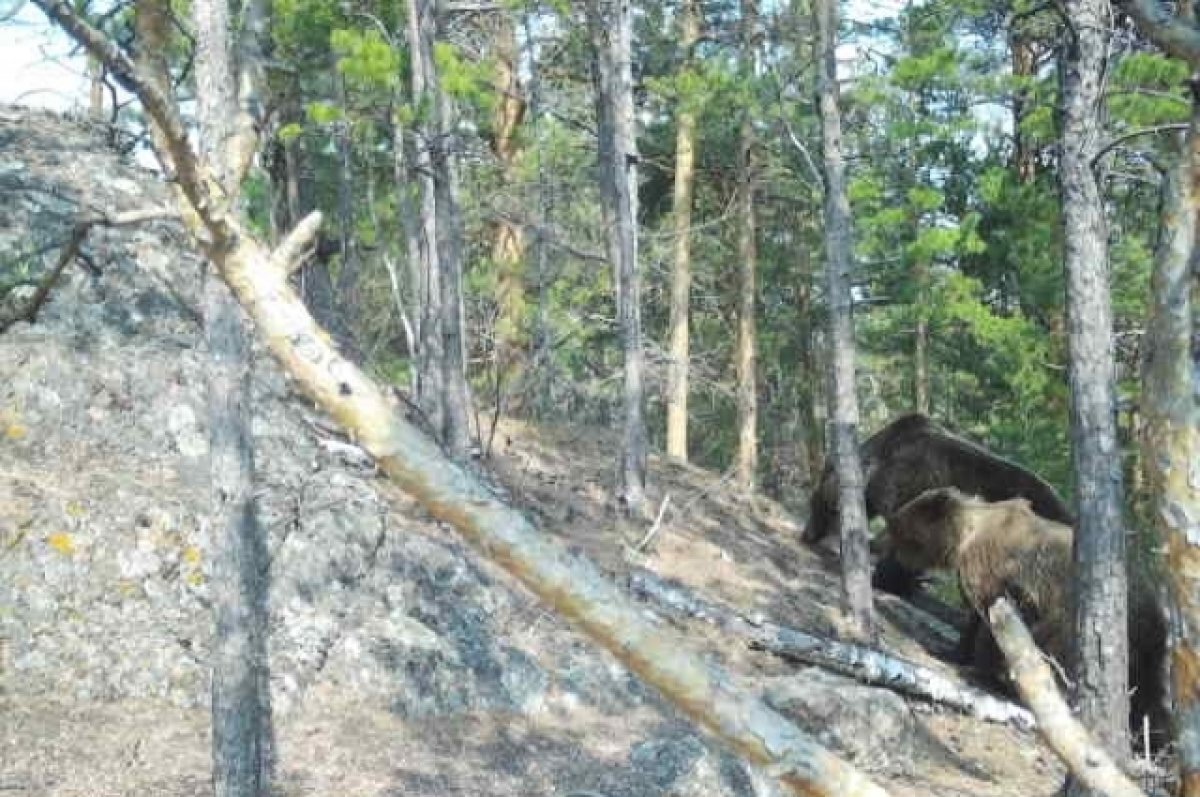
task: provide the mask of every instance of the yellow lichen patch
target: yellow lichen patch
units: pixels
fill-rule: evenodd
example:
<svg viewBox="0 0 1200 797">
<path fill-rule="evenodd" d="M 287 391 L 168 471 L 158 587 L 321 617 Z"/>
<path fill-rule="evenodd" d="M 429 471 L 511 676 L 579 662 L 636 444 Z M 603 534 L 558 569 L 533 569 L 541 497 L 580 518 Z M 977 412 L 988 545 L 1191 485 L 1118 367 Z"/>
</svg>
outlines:
<svg viewBox="0 0 1200 797">
<path fill-rule="evenodd" d="M 192 545 L 184 549 L 182 556 L 183 560 L 190 565 L 194 566 L 198 565 L 202 561 L 203 555 L 202 551 L 196 546 Z"/>
<path fill-rule="evenodd" d="M 199 587 L 205 583 L 205 578 L 203 572 L 199 570 L 195 570 L 186 576 L 186 580 L 189 585 L 193 587 Z"/>
<path fill-rule="evenodd" d="M 65 507 L 67 515 L 76 519 L 83 517 L 86 513 L 86 508 L 82 502 L 77 500 L 70 500 Z"/>
<path fill-rule="evenodd" d="M 129 579 L 122 579 L 118 581 L 116 586 L 117 590 L 123 597 L 130 598 L 140 594 L 141 588 L 137 581 Z"/>
<path fill-rule="evenodd" d="M 63 555 L 69 556 L 76 552 L 76 547 L 72 535 L 64 532 L 57 532 L 48 536 L 46 540 L 47 544 L 54 550 Z"/>
<path fill-rule="evenodd" d="M 24 439 L 27 435 L 27 428 L 16 422 L 4 424 L 3 429 L 5 438 L 11 441 L 19 441 Z"/>
</svg>

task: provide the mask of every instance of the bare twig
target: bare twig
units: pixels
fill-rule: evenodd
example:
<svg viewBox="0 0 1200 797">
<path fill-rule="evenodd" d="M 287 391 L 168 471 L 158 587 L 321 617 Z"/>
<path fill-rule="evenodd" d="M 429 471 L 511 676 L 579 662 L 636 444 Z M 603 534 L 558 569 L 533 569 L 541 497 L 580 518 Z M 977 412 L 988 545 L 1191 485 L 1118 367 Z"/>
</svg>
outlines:
<svg viewBox="0 0 1200 797">
<path fill-rule="evenodd" d="M 96 226 L 126 226 L 164 218 L 178 218 L 178 213 L 160 208 L 148 208 L 114 215 L 101 215 L 85 218 L 76 223 L 55 264 L 40 280 L 34 293 L 23 306 L 8 313 L 0 315 L 0 333 L 19 321 L 33 321 L 68 265 L 78 256 L 89 231 Z"/>
<path fill-rule="evenodd" d="M 1125 133 L 1113 139 L 1100 148 L 1092 160 L 1093 167 L 1107 154 L 1124 143 L 1135 138 L 1167 132 L 1182 132 L 1187 130 L 1189 126 L 1187 123 L 1171 123 L 1142 128 Z"/>
<path fill-rule="evenodd" d="M 655 520 L 643 538 L 633 549 L 633 553 L 641 553 L 650 543 L 659 531 L 671 498 L 670 493 L 664 494 L 664 496 Z"/>
</svg>

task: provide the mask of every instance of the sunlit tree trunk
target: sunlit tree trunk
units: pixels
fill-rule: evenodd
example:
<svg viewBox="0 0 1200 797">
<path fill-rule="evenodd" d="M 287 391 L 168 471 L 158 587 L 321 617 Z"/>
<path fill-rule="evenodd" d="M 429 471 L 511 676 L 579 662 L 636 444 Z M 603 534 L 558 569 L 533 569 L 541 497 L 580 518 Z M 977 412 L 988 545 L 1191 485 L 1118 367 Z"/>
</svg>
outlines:
<svg viewBox="0 0 1200 797">
<path fill-rule="evenodd" d="M 839 513 L 843 586 L 850 617 L 857 633 L 867 638 L 874 635 L 867 520 L 863 494 L 863 476 L 858 450 L 858 407 L 855 389 L 855 358 L 850 277 L 852 266 L 851 216 L 846 183 L 837 75 L 836 50 L 838 27 L 838 0 L 814 0 L 814 13 L 817 30 L 818 100 L 822 123 L 825 189 L 826 287 L 833 372 L 830 406 L 831 424 L 830 449 L 839 483 Z"/>
<path fill-rule="evenodd" d="M 497 366 L 502 372 L 496 378 L 516 379 L 524 372 L 527 357 L 524 342 L 526 292 L 524 268 L 527 244 L 522 226 L 505 219 L 499 219 L 493 224 L 491 254 L 492 263 L 497 272 L 497 298 L 499 303 L 494 344 L 497 350 Z M 519 78 L 519 54 L 513 15 L 507 9 L 495 13 L 492 57 L 496 66 L 493 81 L 496 97 L 492 112 L 490 147 L 500 164 L 503 180 L 510 186 L 515 186 L 520 179 L 517 172 L 522 150 L 519 134 L 526 110 L 526 104 Z"/>
<path fill-rule="evenodd" d="M 587 11 L 595 62 L 594 69 L 596 80 L 600 178 L 609 256 L 614 268 L 618 321 L 624 358 L 624 427 L 621 456 L 621 498 L 627 511 L 634 513 L 643 509 L 648 441 L 644 417 L 644 358 L 642 344 L 637 226 L 637 161 L 632 84 L 632 12 L 630 0 L 589 0 Z"/>
<path fill-rule="evenodd" d="M 89 96 L 88 113 L 91 118 L 102 121 L 105 117 L 105 97 L 106 89 L 104 80 L 105 76 L 105 69 L 99 60 L 94 58 L 87 58 L 87 73 L 89 81 Z"/>
<path fill-rule="evenodd" d="M 688 459 L 688 407 L 690 346 L 691 240 L 692 210 L 695 174 L 695 157 L 697 118 L 694 97 L 681 96 L 678 101 L 673 202 L 673 221 L 674 243 L 670 295 L 668 384 L 666 397 L 667 415 L 666 445 L 668 455 L 682 461 Z M 694 69 L 695 48 L 699 38 L 701 14 L 698 0 L 683 0 L 680 9 L 680 46 L 686 54 L 685 71 Z"/>
<path fill-rule="evenodd" d="M 1066 11 L 1072 35 L 1067 35 L 1061 60 L 1063 119 L 1060 173 L 1064 238 L 1073 460 L 1078 508 L 1074 550 L 1074 581 L 1075 698 L 1082 721 L 1118 760 L 1128 755 L 1127 635 L 1112 630 L 1127 627 L 1127 583 L 1125 534 L 1122 516 L 1122 482 L 1116 437 L 1115 368 L 1107 238 L 1103 204 L 1093 162 L 1100 146 L 1102 95 L 1109 44 L 1110 12 L 1105 0 L 1067 0 Z M 1077 781 L 1072 786 L 1073 793 L 1087 793 Z"/>
<path fill-rule="evenodd" d="M 750 98 L 744 111 L 739 137 L 738 224 L 738 323 L 735 355 L 738 417 L 738 442 L 735 460 L 735 482 L 740 489 L 748 491 L 755 487 L 758 454 L 757 349 L 756 310 L 757 251 L 755 205 L 755 162 L 754 99 Z M 742 43 L 743 73 L 748 81 L 752 81 L 756 70 L 756 56 L 758 15 L 757 0 L 742 0 Z"/>
</svg>

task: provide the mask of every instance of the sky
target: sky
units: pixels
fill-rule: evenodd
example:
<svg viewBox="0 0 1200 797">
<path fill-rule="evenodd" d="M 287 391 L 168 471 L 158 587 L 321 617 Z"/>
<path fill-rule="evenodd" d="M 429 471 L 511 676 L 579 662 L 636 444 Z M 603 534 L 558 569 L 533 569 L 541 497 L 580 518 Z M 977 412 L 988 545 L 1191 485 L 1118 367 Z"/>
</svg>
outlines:
<svg viewBox="0 0 1200 797">
<path fill-rule="evenodd" d="M 52 108 L 60 110 L 84 107 L 87 96 L 87 82 L 84 75 L 85 60 L 77 55 L 72 56 L 73 49 L 66 36 L 50 26 L 42 12 L 31 3 L 23 3 L 15 17 L 0 23 L 0 102 Z M 5 17 L 19 4 L 13 0 L 0 0 L 0 19 Z"/>
</svg>

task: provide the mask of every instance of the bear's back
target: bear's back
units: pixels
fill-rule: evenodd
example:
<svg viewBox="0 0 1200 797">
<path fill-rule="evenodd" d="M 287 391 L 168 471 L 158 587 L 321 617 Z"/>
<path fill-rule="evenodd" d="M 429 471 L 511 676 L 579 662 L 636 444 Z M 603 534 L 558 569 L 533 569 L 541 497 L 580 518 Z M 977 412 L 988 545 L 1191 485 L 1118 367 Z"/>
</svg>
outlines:
<svg viewBox="0 0 1200 797">
<path fill-rule="evenodd" d="M 1036 514 L 1026 499 L 1010 499 L 991 503 L 971 498 L 959 507 L 960 543 L 954 557 L 954 566 L 964 591 L 975 610 L 983 612 L 1000 596 L 1007 594 L 1017 602 L 1027 622 L 1034 624 L 1065 612 L 1068 605 L 1071 564 L 1072 530 L 1066 525 L 1048 520 Z"/>
</svg>

